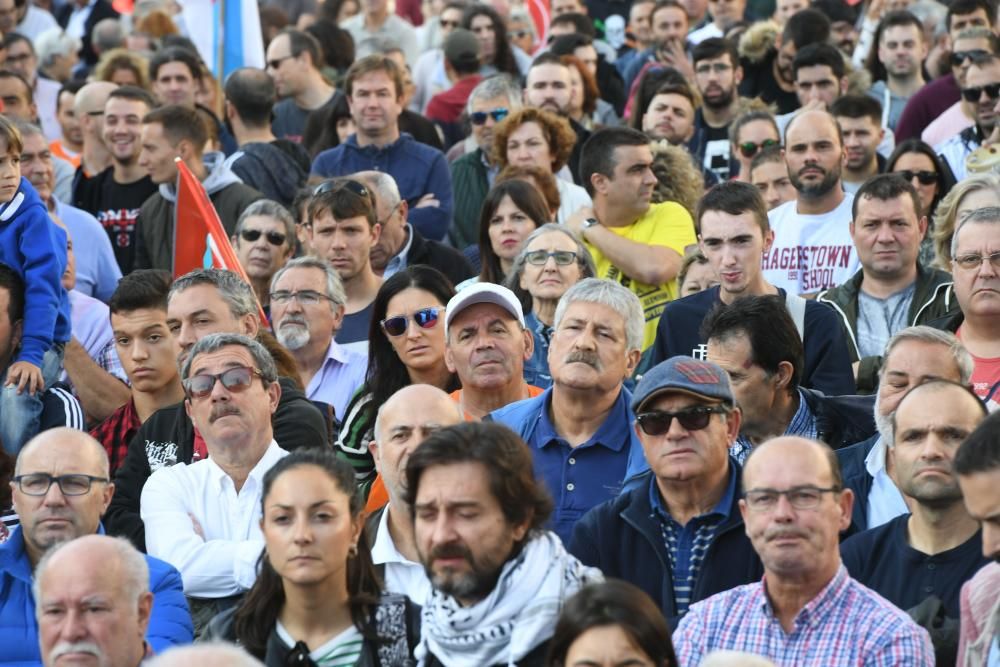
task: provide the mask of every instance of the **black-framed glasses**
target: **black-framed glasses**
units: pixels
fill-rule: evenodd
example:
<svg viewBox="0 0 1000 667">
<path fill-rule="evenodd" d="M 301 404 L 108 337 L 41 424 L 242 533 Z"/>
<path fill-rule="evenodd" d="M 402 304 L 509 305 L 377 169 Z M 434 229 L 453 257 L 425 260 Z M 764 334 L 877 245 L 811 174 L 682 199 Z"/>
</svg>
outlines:
<svg viewBox="0 0 1000 667">
<path fill-rule="evenodd" d="M 266 62 L 266 67 L 275 70 L 279 68 L 283 62 L 289 59 L 297 57 L 293 54 L 279 58 L 268 60 Z"/>
<path fill-rule="evenodd" d="M 551 256 L 558 266 L 567 266 L 572 264 L 577 261 L 577 253 L 573 251 L 554 251 L 537 250 L 525 253 L 525 261 L 530 264 L 537 266 L 544 266 Z"/>
<path fill-rule="evenodd" d="M 327 295 L 313 290 L 302 290 L 295 292 L 282 290 L 269 293 L 272 304 L 281 305 L 289 304 L 295 298 L 302 306 L 310 306 L 315 305 L 324 300 L 332 302 L 335 301 Z"/>
<path fill-rule="evenodd" d="M 939 178 L 937 173 L 935 171 L 923 170 L 916 171 L 912 170 L 900 170 L 893 173 L 897 174 L 907 181 L 911 181 L 916 178 L 921 185 L 932 185 L 938 182 Z"/>
<path fill-rule="evenodd" d="M 1000 271 L 1000 252 L 996 252 L 989 255 L 973 254 L 969 254 L 955 257 L 952 262 L 958 267 L 964 270 L 969 271 L 979 269 L 984 260 L 988 261 L 994 270 Z"/>
<path fill-rule="evenodd" d="M 689 408 L 675 412 L 671 412 L 655 410 L 638 414 L 636 420 L 641 430 L 648 435 L 657 436 L 667 433 L 671 427 L 672 421 L 676 418 L 681 427 L 688 431 L 702 430 L 708 426 L 712 414 L 725 414 L 730 410 L 722 404 L 714 406 L 701 406 Z"/>
<path fill-rule="evenodd" d="M 12 478 L 22 493 L 31 496 L 45 496 L 53 483 L 57 484 L 62 494 L 66 496 L 81 496 L 89 493 L 93 482 L 109 483 L 111 479 L 83 474 L 69 474 L 54 476 L 47 473 L 31 473 L 17 476 Z"/>
<path fill-rule="evenodd" d="M 484 111 L 472 112 L 470 115 L 470 121 L 476 126 L 485 124 L 488 118 L 492 117 L 495 122 L 500 122 L 509 115 L 509 109 L 500 107 L 502 108 L 496 108 L 489 111 Z"/>
<path fill-rule="evenodd" d="M 218 374 L 198 374 L 187 379 L 184 383 L 185 388 L 190 398 L 197 399 L 203 398 L 211 394 L 217 381 L 221 382 L 226 389 L 233 393 L 241 393 L 250 387 L 255 376 L 263 377 L 259 369 L 248 367 L 234 367 Z"/>
<path fill-rule="evenodd" d="M 240 234 L 241 238 L 245 241 L 250 243 L 255 242 L 263 235 L 269 244 L 275 246 L 280 247 L 284 245 L 286 240 L 286 235 L 280 232 L 273 231 L 263 232 L 259 230 L 247 229 L 243 229 Z"/>
<path fill-rule="evenodd" d="M 836 486 L 824 488 L 808 485 L 804 485 L 785 490 L 769 489 L 768 488 L 747 490 L 744 495 L 745 502 L 750 509 L 756 511 L 769 511 L 774 509 L 777 505 L 781 496 L 785 496 L 793 508 L 800 510 L 814 509 L 818 507 L 824 493 L 839 493 L 843 488 Z"/>
<path fill-rule="evenodd" d="M 962 89 L 962 95 L 965 100 L 969 102 L 978 102 L 984 90 L 990 100 L 996 100 L 1000 95 L 1000 82 L 996 83 L 989 84 L 982 86 L 970 87 Z"/>
<path fill-rule="evenodd" d="M 387 335 L 395 337 L 403 335 L 407 331 L 409 319 L 412 319 L 420 328 L 427 329 L 433 328 L 437 323 L 440 317 L 441 313 L 444 309 L 439 307 L 428 307 L 416 311 L 410 316 L 402 315 L 384 319 L 380 323 L 383 329 Z"/>
<path fill-rule="evenodd" d="M 962 65 L 967 60 L 973 61 L 980 57 L 988 55 L 988 51 L 980 49 L 972 49 L 974 50 L 960 51 L 956 51 L 951 54 L 951 64 L 956 67 Z"/>
<path fill-rule="evenodd" d="M 780 141 L 776 140 L 767 139 L 760 143 L 750 142 L 746 142 L 739 144 L 738 148 L 744 157 L 749 159 L 753 157 L 762 149 L 780 145 Z"/>
</svg>

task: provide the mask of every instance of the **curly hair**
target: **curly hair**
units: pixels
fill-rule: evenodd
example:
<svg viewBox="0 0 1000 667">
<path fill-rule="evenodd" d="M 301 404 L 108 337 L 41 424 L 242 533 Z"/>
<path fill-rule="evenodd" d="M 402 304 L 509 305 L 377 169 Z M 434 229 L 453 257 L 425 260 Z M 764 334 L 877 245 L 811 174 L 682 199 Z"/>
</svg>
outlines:
<svg viewBox="0 0 1000 667">
<path fill-rule="evenodd" d="M 651 144 L 653 155 L 652 170 L 658 182 L 654 188 L 652 200 L 655 204 L 670 201 L 678 202 L 694 217 L 698 202 L 704 192 L 704 179 L 692 162 L 690 155 L 683 146 L 673 146 L 663 140 Z"/>
<path fill-rule="evenodd" d="M 148 74 L 149 65 L 147 59 L 141 55 L 125 48 L 115 48 L 101 55 L 94 72 L 94 79 L 100 81 L 112 81 L 115 72 L 122 70 L 128 70 L 133 73 L 136 78 L 137 86 L 145 90 L 150 90 L 150 84 Z"/>
<path fill-rule="evenodd" d="M 577 140 L 575 133 L 566 119 L 554 113 L 533 107 L 526 107 L 509 115 L 494 128 L 493 135 L 492 157 L 502 169 L 508 167 L 507 146 L 510 135 L 523 124 L 533 121 L 539 125 L 548 143 L 553 160 L 552 167 L 553 174 L 567 164 Z"/>
<path fill-rule="evenodd" d="M 970 193 L 982 190 L 992 190 L 1000 193 L 1000 176 L 993 173 L 971 175 L 955 185 L 939 203 L 934 214 L 932 235 L 935 252 L 934 267 L 947 271 L 951 271 L 951 243 L 957 223 L 957 213 L 963 199 Z"/>
</svg>

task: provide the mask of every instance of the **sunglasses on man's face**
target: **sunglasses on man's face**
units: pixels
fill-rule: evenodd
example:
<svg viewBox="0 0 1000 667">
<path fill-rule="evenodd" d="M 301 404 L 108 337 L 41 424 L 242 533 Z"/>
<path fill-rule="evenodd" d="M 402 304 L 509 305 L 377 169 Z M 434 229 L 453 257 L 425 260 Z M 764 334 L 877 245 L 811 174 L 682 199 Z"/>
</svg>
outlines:
<svg viewBox="0 0 1000 667">
<path fill-rule="evenodd" d="M 286 235 L 282 233 L 273 231 L 265 232 L 259 230 L 245 229 L 241 231 L 240 235 L 243 240 L 249 243 L 255 242 L 263 235 L 266 239 L 268 243 L 274 246 L 280 247 L 284 245 L 286 239 Z"/>
<path fill-rule="evenodd" d="M 401 315 L 385 319 L 381 321 L 381 325 L 386 334 L 395 337 L 400 336 L 406 333 L 408 327 L 408 323 L 411 318 L 420 328 L 427 329 L 433 328 L 437 323 L 443 308 L 435 307 L 430 307 L 415 311 L 411 316 Z"/>
<path fill-rule="evenodd" d="M 985 91 L 989 100 L 996 100 L 1000 95 L 1000 82 L 976 87 L 969 87 L 962 90 L 962 95 L 965 100 L 971 103 L 978 102 L 981 98 L 982 93 Z"/>
<path fill-rule="evenodd" d="M 439 21 L 441 28 L 447 29 L 451 28 L 452 29 L 459 27 L 460 23 L 459 21 L 453 21 L 447 20 L 443 18 L 440 18 Z"/>
<path fill-rule="evenodd" d="M 953 66 L 957 67 L 962 65 L 967 60 L 971 61 L 979 57 L 987 55 L 990 52 L 980 49 L 976 49 L 972 50 L 952 52 L 951 57 L 951 62 Z"/>
<path fill-rule="evenodd" d="M 478 126 L 485 124 L 488 118 L 492 117 L 495 122 L 499 122 L 506 118 L 509 113 L 508 108 L 498 108 L 485 112 L 472 112 L 470 115 L 470 119 L 473 124 Z"/>
<path fill-rule="evenodd" d="M 767 139 L 758 144 L 753 142 L 745 142 L 738 145 L 741 153 L 744 157 L 749 159 L 754 157 L 760 150 L 773 146 L 777 146 L 780 142 L 776 140 Z"/>
<path fill-rule="evenodd" d="M 241 393 L 250 387 L 255 376 L 261 376 L 261 372 L 257 368 L 243 367 L 235 367 L 218 374 L 199 374 L 188 378 L 184 385 L 190 398 L 195 399 L 203 398 L 211 394 L 217 381 L 221 382 L 224 388 L 233 393 Z"/>
<path fill-rule="evenodd" d="M 924 170 L 915 171 L 911 170 L 902 170 L 894 172 L 907 181 L 911 181 L 916 178 L 921 185 L 932 185 L 938 182 L 938 176 L 936 172 Z"/>
<path fill-rule="evenodd" d="M 713 414 L 724 414 L 728 410 L 722 405 L 716 406 L 702 406 L 689 408 L 676 412 L 658 411 L 654 410 L 637 415 L 636 420 L 640 428 L 645 434 L 653 436 L 663 435 L 669 431 L 674 418 L 676 418 L 681 427 L 687 431 L 698 431 L 707 427 Z"/>
</svg>

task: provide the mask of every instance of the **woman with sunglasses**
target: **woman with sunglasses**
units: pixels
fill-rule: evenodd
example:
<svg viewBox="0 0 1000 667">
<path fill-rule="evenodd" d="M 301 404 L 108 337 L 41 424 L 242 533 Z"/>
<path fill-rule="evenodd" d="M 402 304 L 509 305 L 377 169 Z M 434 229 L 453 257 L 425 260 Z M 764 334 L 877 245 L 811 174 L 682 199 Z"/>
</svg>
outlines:
<svg viewBox="0 0 1000 667">
<path fill-rule="evenodd" d="M 733 179 L 749 182 L 751 162 L 760 150 L 772 146 L 781 146 L 780 133 L 773 115 L 769 112 L 757 110 L 748 112 L 738 117 L 730 127 L 731 155 L 738 162 L 739 168 Z"/>
<path fill-rule="evenodd" d="M 553 328 L 556 307 L 560 299 L 569 288 L 584 278 L 594 277 L 596 270 L 589 252 L 573 231 L 562 225 L 546 223 L 527 236 L 523 249 L 516 257 L 504 284 L 519 296 L 524 310 L 525 324 L 534 337 L 534 354 L 524 365 L 524 379 L 529 384 L 546 390 L 552 382 L 548 364 L 548 350 Z"/>
<path fill-rule="evenodd" d="M 521 251 L 528 236 L 539 227 L 549 222 L 549 211 L 542 195 L 534 186 L 523 180 L 515 179 L 494 185 L 484 201 L 480 217 L 479 258 L 481 268 L 479 277 L 464 282 L 458 286 L 459 291 L 464 287 L 475 282 L 490 282 L 500 284 L 511 270 L 514 260 Z"/>
<path fill-rule="evenodd" d="M 897 173 L 913 185 L 919 196 L 921 207 L 920 214 L 926 217 L 930 223 L 920 248 L 919 261 L 928 267 L 934 261 L 933 230 L 933 217 L 938 204 L 954 183 L 949 170 L 944 165 L 932 147 L 918 138 L 910 138 L 898 144 L 888 159 L 885 171 L 889 173 Z"/>
<path fill-rule="evenodd" d="M 415 265 L 398 272 L 384 282 L 375 297 L 369 333 L 368 365 L 365 384 L 353 396 L 346 409 L 337 444 L 342 456 L 352 463 L 366 497 L 375 478 L 374 464 L 367 445 L 373 438 L 373 429 L 377 410 L 398 390 L 411 384 L 431 384 L 449 393 L 459 388 L 458 380 L 447 368 L 445 361 L 444 314 L 445 306 L 456 291 L 446 277 L 436 269 L 423 265 Z"/>
<path fill-rule="evenodd" d="M 279 460 L 265 475 L 262 482 L 262 515 L 260 523 L 265 545 L 258 562 L 260 570 L 256 582 L 239 605 L 213 618 L 206 632 L 206 639 L 218 639 L 236 643 L 269 667 L 333 665 L 352 665 L 359 667 L 411 665 L 412 650 L 419 638 L 418 610 L 403 595 L 383 595 L 364 529 L 363 501 L 358 494 L 352 468 L 327 449 L 299 450 Z"/>
<path fill-rule="evenodd" d="M 493 129 L 493 146 L 494 160 L 499 164 L 501 171 L 509 165 L 522 166 L 535 166 L 556 175 L 561 204 L 555 221 L 564 224 L 580 208 L 593 206 L 593 202 L 585 189 L 573 183 L 568 168 L 564 174 L 560 173 L 566 166 L 576 142 L 576 136 L 567 120 L 549 111 L 528 107 L 510 114 Z"/>
</svg>

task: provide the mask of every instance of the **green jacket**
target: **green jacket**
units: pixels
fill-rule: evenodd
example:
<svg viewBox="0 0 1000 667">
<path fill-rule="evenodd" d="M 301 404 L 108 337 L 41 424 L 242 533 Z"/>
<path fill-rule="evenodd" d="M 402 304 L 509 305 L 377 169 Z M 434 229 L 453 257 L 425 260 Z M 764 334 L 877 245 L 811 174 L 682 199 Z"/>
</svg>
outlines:
<svg viewBox="0 0 1000 667">
<path fill-rule="evenodd" d="M 487 168 L 483 161 L 483 150 L 478 148 L 474 151 L 466 154 L 451 163 L 450 167 L 454 197 L 453 222 L 449 234 L 452 245 L 460 250 L 472 245 L 477 245 L 479 240 L 479 222 L 482 205 L 489 191 Z"/>
</svg>

